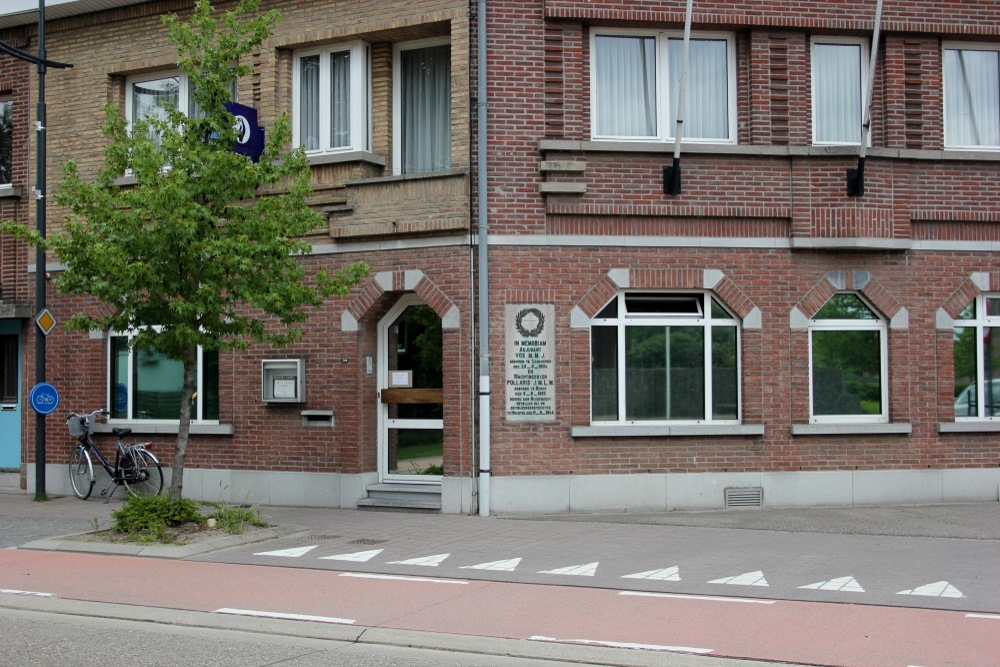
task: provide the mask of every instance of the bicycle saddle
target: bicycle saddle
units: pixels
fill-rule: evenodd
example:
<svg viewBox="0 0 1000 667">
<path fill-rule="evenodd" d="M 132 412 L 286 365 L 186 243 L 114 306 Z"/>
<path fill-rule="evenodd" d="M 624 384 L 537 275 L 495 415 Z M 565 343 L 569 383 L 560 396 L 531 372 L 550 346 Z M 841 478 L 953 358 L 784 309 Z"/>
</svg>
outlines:
<svg viewBox="0 0 1000 667">
<path fill-rule="evenodd" d="M 112 431 L 115 435 L 120 437 L 130 435 L 132 431 L 132 428 L 113 427 Z"/>
</svg>

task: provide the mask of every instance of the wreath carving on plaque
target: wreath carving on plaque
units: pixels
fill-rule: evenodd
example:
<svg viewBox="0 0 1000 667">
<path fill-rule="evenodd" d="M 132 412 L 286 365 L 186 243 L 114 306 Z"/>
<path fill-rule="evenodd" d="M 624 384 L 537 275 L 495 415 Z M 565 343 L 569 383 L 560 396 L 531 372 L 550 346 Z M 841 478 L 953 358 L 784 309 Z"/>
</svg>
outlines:
<svg viewBox="0 0 1000 667">
<path fill-rule="evenodd" d="M 532 307 L 520 310 L 515 317 L 515 326 L 517 330 L 523 337 L 530 338 L 537 337 L 544 330 L 545 319 L 544 315 L 539 308 Z M 531 326 L 531 320 L 529 316 L 536 318 L 535 326 Z M 528 318 L 527 327 L 525 322 Z"/>
</svg>

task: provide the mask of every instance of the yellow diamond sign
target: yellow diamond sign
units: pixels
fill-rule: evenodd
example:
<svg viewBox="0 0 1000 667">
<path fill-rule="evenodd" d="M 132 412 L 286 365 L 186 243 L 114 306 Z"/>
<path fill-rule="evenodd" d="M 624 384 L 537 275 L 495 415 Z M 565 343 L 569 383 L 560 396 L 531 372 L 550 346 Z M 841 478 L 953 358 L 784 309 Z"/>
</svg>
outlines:
<svg viewBox="0 0 1000 667">
<path fill-rule="evenodd" d="M 42 332 L 43 334 L 47 335 L 52 331 L 56 324 L 56 320 L 49 310 L 47 308 L 43 308 L 43 310 L 36 316 L 35 320 L 36 324 Z"/>
</svg>

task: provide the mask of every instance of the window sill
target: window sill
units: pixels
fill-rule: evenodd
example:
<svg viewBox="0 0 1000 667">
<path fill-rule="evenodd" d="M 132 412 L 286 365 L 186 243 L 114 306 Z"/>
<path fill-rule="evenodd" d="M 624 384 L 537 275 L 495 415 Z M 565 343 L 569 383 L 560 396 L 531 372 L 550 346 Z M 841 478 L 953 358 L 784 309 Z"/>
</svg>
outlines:
<svg viewBox="0 0 1000 667">
<path fill-rule="evenodd" d="M 386 160 L 383 156 L 367 151 L 350 151 L 348 152 L 306 155 L 310 166 L 316 166 L 320 165 L 353 162 L 367 162 L 382 167 L 386 165 Z"/>
<path fill-rule="evenodd" d="M 119 427 L 131 428 L 133 434 L 168 435 L 177 435 L 179 426 L 177 423 L 163 422 L 152 422 L 141 420 L 117 420 L 113 422 L 94 425 L 94 430 L 99 433 L 112 433 L 112 428 Z M 231 435 L 235 432 L 232 424 L 205 424 L 191 423 L 190 428 L 190 435 Z"/>
<path fill-rule="evenodd" d="M 1000 421 L 963 421 L 961 422 L 943 422 L 938 424 L 938 433 L 965 433 L 988 432 L 1000 432 Z"/>
<path fill-rule="evenodd" d="M 865 434 L 912 434 L 912 425 L 908 423 L 824 423 L 822 424 L 792 424 L 791 429 L 792 435 L 842 435 Z"/>
<path fill-rule="evenodd" d="M 468 170 L 464 169 L 449 169 L 451 170 L 434 171 L 405 174 L 397 174 L 366 178 L 354 179 L 346 181 L 345 184 L 350 186 L 367 185 L 379 185 L 392 182 L 412 181 L 445 178 L 464 177 L 468 175 Z"/>
<path fill-rule="evenodd" d="M 689 425 L 607 426 L 576 426 L 572 428 L 571 437 L 578 438 L 599 437 L 603 438 L 616 437 L 669 437 L 712 436 L 764 436 L 764 426 L 760 424 L 694 424 Z"/>
<path fill-rule="evenodd" d="M 21 198 L 21 188 L 10 185 L 0 185 L 0 199 L 5 198 Z"/>
</svg>

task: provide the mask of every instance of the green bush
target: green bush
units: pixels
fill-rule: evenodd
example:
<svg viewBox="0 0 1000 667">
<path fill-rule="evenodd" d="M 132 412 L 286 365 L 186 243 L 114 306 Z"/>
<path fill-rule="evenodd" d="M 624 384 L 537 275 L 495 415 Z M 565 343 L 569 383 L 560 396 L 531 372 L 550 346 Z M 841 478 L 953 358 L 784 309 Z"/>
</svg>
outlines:
<svg viewBox="0 0 1000 667">
<path fill-rule="evenodd" d="M 203 523 L 205 519 L 200 512 L 198 504 L 190 500 L 182 499 L 172 500 L 165 496 L 148 496 L 128 497 L 120 508 L 110 513 L 114 521 L 113 530 L 136 537 L 151 536 L 162 540 L 165 536 L 165 528 L 175 526 L 190 522 Z"/>
<path fill-rule="evenodd" d="M 214 509 L 210 517 L 216 519 L 218 529 L 231 534 L 241 534 L 249 526 L 265 527 L 269 525 L 260 515 L 258 504 L 250 507 L 231 506 L 223 502 L 205 502 L 201 504 Z"/>
</svg>

